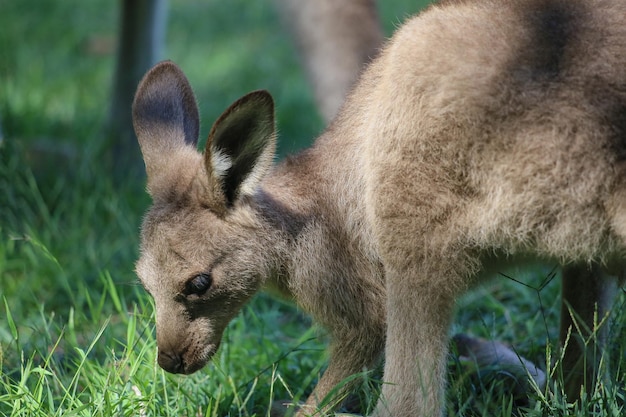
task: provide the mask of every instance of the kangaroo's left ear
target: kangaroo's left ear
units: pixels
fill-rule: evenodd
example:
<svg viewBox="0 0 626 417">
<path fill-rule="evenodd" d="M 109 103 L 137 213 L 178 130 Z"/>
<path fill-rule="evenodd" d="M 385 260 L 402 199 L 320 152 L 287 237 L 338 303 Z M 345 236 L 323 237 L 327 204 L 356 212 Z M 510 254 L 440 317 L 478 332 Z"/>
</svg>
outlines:
<svg viewBox="0 0 626 417">
<path fill-rule="evenodd" d="M 218 119 L 214 124 L 209 134 L 205 151 L 205 165 L 212 193 L 212 206 L 219 205 L 223 211 L 231 208 L 242 196 L 252 194 L 259 185 L 271 166 L 275 155 L 276 139 L 274 120 L 274 105 L 272 96 L 265 90 L 252 92 L 244 96 L 231 105 Z"/>
<path fill-rule="evenodd" d="M 193 91 L 182 70 L 171 61 L 164 61 L 157 64 L 146 73 L 139 85 L 132 105 L 133 123 L 146 166 L 148 189 L 153 198 L 169 193 L 175 186 L 178 174 L 169 164 L 176 155 L 197 153 L 196 147 L 199 131 L 199 114 Z"/>
</svg>

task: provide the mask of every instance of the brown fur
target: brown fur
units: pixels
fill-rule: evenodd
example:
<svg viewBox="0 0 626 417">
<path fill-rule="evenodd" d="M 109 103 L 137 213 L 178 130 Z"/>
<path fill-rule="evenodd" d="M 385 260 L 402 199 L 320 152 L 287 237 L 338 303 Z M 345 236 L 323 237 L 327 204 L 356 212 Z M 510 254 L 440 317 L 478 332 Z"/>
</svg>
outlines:
<svg viewBox="0 0 626 417">
<path fill-rule="evenodd" d="M 190 373 L 202 367 L 216 350 L 223 330 L 245 301 L 263 286 L 291 297 L 333 334 L 330 364 L 301 413 L 311 412 L 339 381 L 374 364 L 384 350 L 385 362 L 383 395 L 374 414 L 378 416 L 432 416 L 441 412 L 447 333 L 455 299 L 486 273 L 511 260 L 534 258 L 554 260 L 566 265 L 581 264 L 598 265 L 614 275 L 622 272 L 626 233 L 625 145 L 626 137 L 626 5 L 616 0 L 519 0 L 509 1 L 454 2 L 432 7 L 403 26 L 364 74 L 334 122 L 312 148 L 270 169 L 274 145 L 273 110 L 270 95 L 258 91 L 239 100 L 217 122 L 204 157 L 196 152 L 197 112 L 186 78 L 173 63 L 161 63 L 148 73 L 139 87 L 133 108 L 135 126 L 148 171 L 148 187 L 155 203 L 144 220 L 138 275 L 155 300 L 160 364 L 168 371 Z M 197 291 L 202 276 L 210 278 L 210 287 Z"/>
</svg>

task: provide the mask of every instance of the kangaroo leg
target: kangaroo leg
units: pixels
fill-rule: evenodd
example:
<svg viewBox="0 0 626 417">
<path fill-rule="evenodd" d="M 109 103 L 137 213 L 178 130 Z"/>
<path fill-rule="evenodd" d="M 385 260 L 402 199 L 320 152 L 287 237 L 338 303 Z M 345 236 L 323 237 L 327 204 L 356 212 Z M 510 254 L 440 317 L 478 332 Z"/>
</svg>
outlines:
<svg viewBox="0 0 626 417">
<path fill-rule="evenodd" d="M 512 377 L 515 383 L 512 391 L 516 396 L 525 397 L 532 389 L 530 378 L 532 379 L 539 389 L 544 390 L 546 382 L 546 374 L 534 364 L 520 355 L 510 347 L 498 341 L 479 338 L 463 334 L 457 334 L 452 339 L 452 345 L 453 345 L 463 361 L 468 360 L 473 361 L 479 369 L 496 370 L 502 372 L 509 377 Z"/>
<path fill-rule="evenodd" d="M 606 317 L 610 310 L 617 290 L 617 280 L 603 272 L 598 264 L 590 265 L 573 265 L 564 267 L 562 273 L 562 299 L 560 333 L 560 341 L 565 350 L 562 363 L 565 393 L 571 401 L 579 398 L 583 388 L 588 393 L 592 392 L 595 383 L 598 377 L 598 367 L 606 340 L 608 327 Z"/>
<path fill-rule="evenodd" d="M 444 395 L 446 360 L 448 349 L 448 329 L 452 317 L 458 282 L 456 272 L 449 268 L 438 271 L 421 265 L 412 270 L 394 271 L 386 270 L 387 290 L 387 319 L 388 325 L 385 352 L 385 363 L 382 394 L 374 414 L 378 417 L 398 416 L 435 417 L 441 414 Z M 449 258 L 444 262 L 426 262 L 430 265 L 455 265 Z"/>
<path fill-rule="evenodd" d="M 352 332 L 348 331 L 342 334 L 337 334 L 330 348 L 330 358 L 328 367 L 312 393 L 297 414 L 298 417 L 311 416 L 321 416 L 329 414 L 340 405 L 353 387 L 356 381 L 346 381 L 350 376 L 371 368 L 378 363 L 384 346 L 384 329 L 362 329 Z"/>
</svg>

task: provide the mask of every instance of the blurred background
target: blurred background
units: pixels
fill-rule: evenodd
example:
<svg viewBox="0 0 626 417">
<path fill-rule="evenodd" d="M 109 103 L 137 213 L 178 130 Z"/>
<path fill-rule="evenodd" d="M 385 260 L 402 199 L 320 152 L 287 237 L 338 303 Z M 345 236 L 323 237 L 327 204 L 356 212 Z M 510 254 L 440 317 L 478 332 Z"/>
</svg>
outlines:
<svg viewBox="0 0 626 417">
<path fill-rule="evenodd" d="M 127 59 L 174 60 L 185 72 L 194 88 L 201 113 L 201 146 L 213 122 L 230 103 L 250 90 L 268 89 L 276 101 L 280 157 L 309 145 L 326 124 L 319 113 L 293 37 L 275 3 L 269 0 L 168 0 L 150 1 L 69 0 L 0 0 L 0 415 L 264 415 L 272 400 L 304 398 L 325 366 L 325 335 L 294 307 L 261 294 L 230 326 L 219 353 L 209 368 L 188 378 L 164 374 L 156 364 L 152 304 L 133 273 L 141 216 L 151 202 L 144 190 L 145 180 L 138 145 L 124 118 L 130 116 L 130 101 L 137 83 L 120 62 L 122 29 L 130 11 L 140 12 L 129 21 L 146 24 L 146 9 L 158 14 L 162 38 L 155 51 L 136 45 Z M 546 349 L 558 336 L 558 284 L 552 267 L 531 269 L 529 288 L 503 280 L 474 292 L 461 301 L 456 326 L 466 330 L 472 322 L 474 334 L 496 340 L 515 341 L 517 349 L 534 362 L 546 364 Z M 450 382 L 449 415 L 512 415 L 510 403 L 491 402 L 481 383 L 465 384 L 459 376 Z M 378 10 L 385 35 L 429 2 L 417 0 L 380 0 Z M 158 2 L 158 10 L 140 8 Z M 363 394 L 371 403 L 371 389 Z"/>
<path fill-rule="evenodd" d="M 309 145 L 325 124 L 314 103 L 313 92 L 305 76 L 295 41 L 275 2 L 240 0 L 82 1 L 0 0 L 0 415 L 58 415 L 75 413 L 86 415 L 133 415 L 149 402 L 152 415 L 251 413 L 268 405 L 236 401 L 263 372 L 286 369 L 298 389 L 289 396 L 286 382 L 275 389 L 285 397 L 306 394 L 324 365 L 323 340 L 309 330 L 311 324 L 291 306 L 260 296 L 233 325 L 222 348 L 223 364 L 210 383 L 197 384 L 209 374 L 181 380 L 156 370 L 151 301 L 138 283 L 134 272 L 141 216 L 151 202 L 144 191 L 145 175 L 134 133 L 125 125 L 130 119 L 130 102 L 122 102 L 135 93 L 136 81 L 128 71 L 151 60 L 171 59 L 184 69 L 196 93 L 201 113 L 201 145 L 213 122 L 233 100 L 254 89 L 268 89 L 276 99 L 280 157 Z M 380 19 L 387 35 L 409 15 L 424 6 L 425 1 L 389 0 L 380 5 Z M 150 23 L 148 13 L 156 13 L 156 47 L 150 51 L 144 44 L 127 44 L 148 35 Z M 261 398 L 270 398 L 271 383 L 255 391 Z M 199 403 L 190 395 L 200 389 L 203 400 Z M 119 66 L 122 54 L 130 67 Z M 275 333 L 283 344 L 272 343 Z"/>
<path fill-rule="evenodd" d="M 35 298 L 52 309 L 68 309 L 67 299 L 76 297 L 75 287 L 81 283 L 93 284 L 104 269 L 112 273 L 115 283 L 134 282 L 132 262 L 136 257 L 137 232 L 141 214 L 150 202 L 143 191 L 145 179 L 139 149 L 131 129 L 111 135 L 112 114 L 130 115 L 130 104 L 114 106 L 116 69 L 124 3 L 151 3 L 95 0 L 87 2 L 75 0 L 52 2 L 37 0 L 0 0 L 0 106 L 2 210 L 0 214 L 2 238 L 2 293 L 7 300 L 24 291 L 41 295 Z M 201 113 L 201 141 L 206 137 L 213 121 L 235 99 L 254 89 L 268 89 L 276 100 L 279 135 L 279 152 L 281 156 L 307 146 L 325 126 L 314 104 L 312 92 L 299 61 L 296 45 L 271 1 L 174 1 L 160 1 L 164 6 L 163 46 L 155 53 L 155 60 L 171 59 L 183 68 L 195 90 Z M 408 15 L 424 5 L 420 1 L 390 0 L 381 5 L 381 19 L 388 34 Z M 55 261 L 45 280 L 32 268 L 33 256 L 25 256 L 25 246 L 33 251 L 46 249 Z M 60 285 L 54 268 L 62 268 L 68 277 L 64 287 Z M 115 146 L 121 146 L 128 154 L 114 154 Z M 133 85 L 131 91 L 123 91 L 132 98 L 135 89 Z"/>
</svg>

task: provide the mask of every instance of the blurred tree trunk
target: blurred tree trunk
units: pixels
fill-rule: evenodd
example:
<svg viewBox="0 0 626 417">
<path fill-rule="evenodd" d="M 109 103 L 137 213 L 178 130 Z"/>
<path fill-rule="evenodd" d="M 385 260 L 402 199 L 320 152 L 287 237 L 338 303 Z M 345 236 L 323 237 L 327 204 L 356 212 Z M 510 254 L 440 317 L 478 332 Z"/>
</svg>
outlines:
<svg viewBox="0 0 626 417">
<path fill-rule="evenodd" d="M 120 0 L 120 22 L 115 73 L 113 82 L 107 130 L 112 144 L 111 163 L 116 178 L 123 178 L 129 170 L 142 169 L 140 151 L 133 131 L 131 111 L 132 102 L 137 85 L 146 71 L 159 60 L 165 37 L 167 14 L 167 0 Z"/>
</svg>

